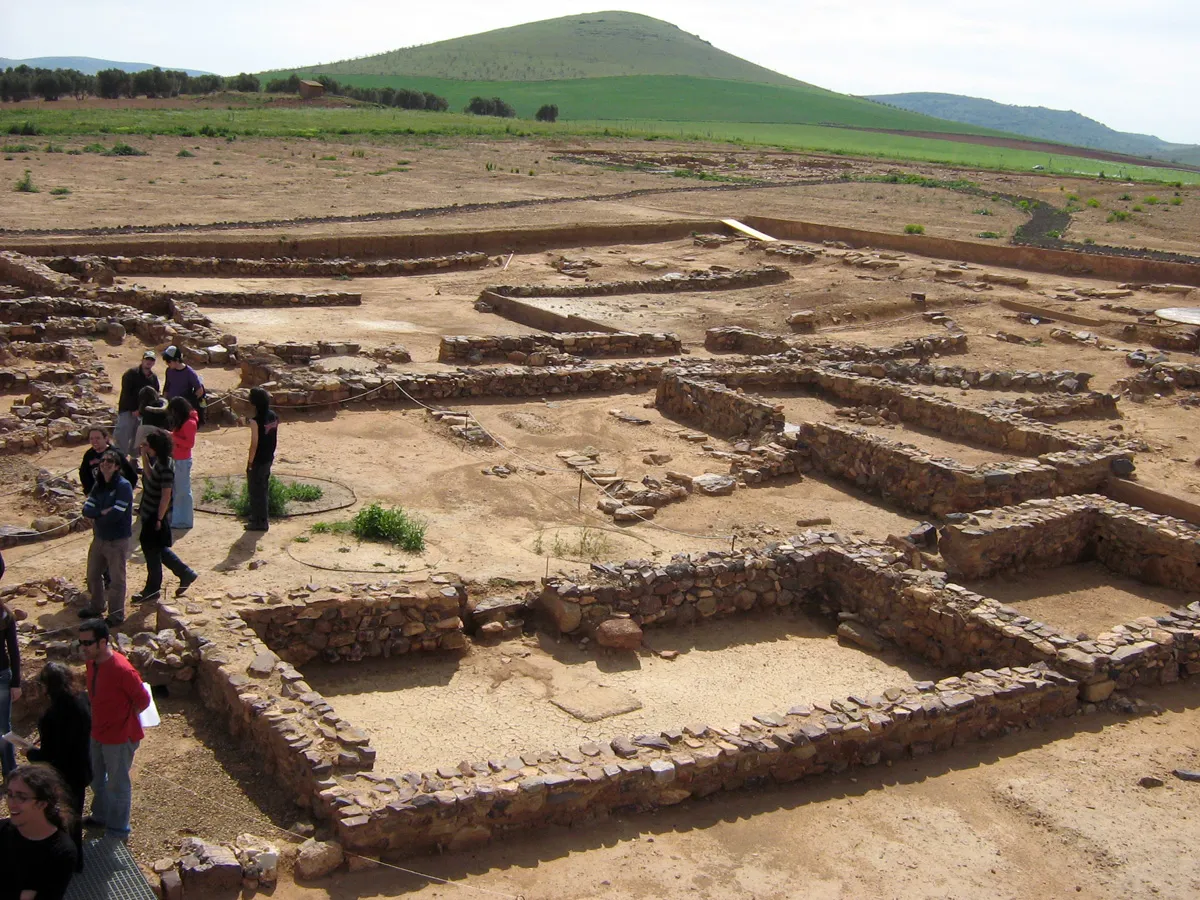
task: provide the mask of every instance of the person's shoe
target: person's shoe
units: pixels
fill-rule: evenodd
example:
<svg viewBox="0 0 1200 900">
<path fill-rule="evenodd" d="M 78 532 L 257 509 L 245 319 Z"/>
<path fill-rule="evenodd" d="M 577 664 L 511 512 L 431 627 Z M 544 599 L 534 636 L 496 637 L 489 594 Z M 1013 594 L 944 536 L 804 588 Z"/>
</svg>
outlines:
<svg viewBox="0 0 1200 900">
<path fill-rule="evenodd" d="M 103 617 L 103 613 L 86 607 L 77 611 L 77 614 L 80 619 L 98 619 Z"/>
<path fill-rule="evenodd" d="M 104 619 L 105 623 L 111 628 L 119 627 L 125 620 L 125 615 L 121 613 L 108 614 Z"/>
<path fill-rule="evenodd" d="M 161 591 L 144 591 L 132 595 L 130 599 L 134 603 L 142 603 L 155 601 L 161 596 Z"/>
<path fill-rule="evenodd" d="M 179 597 L 186 593 L 191 586 L 198 578 L 198 574 L 194 572 L 181 578 L 180 583 L 175 592 L 175 596 Z"/>
</svg>

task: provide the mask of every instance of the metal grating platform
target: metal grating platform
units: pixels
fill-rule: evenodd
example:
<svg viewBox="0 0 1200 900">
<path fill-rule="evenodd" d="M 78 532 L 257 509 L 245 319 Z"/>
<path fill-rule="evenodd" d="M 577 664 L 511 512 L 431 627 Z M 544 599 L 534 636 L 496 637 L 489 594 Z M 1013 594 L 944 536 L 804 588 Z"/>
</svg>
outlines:
<svg viewBox="0 0 1200 900">
<path fill-rule="evenodd" d="M 113 838 L 99 838 L 83 841 L 84 871 L 75 875 L 66 892 L 65 900 L 155 900 L 156 895 L 135 862 L 127 846 L 122 842 Z"/>
</svg>

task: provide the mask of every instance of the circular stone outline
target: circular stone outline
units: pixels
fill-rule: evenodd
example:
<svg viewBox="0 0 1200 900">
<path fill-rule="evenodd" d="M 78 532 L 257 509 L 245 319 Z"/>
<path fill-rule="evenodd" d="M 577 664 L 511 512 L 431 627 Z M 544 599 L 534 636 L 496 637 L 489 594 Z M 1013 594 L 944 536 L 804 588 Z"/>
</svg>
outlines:
<svg viewBox="0 0 1200 900">
<path fill-rule="evenodd" d="M 288 505 L 288 511 L 281 518 L 290 518 L 316 514 L 346 508 L 357 502 L 357 497 L 351 486 L 330 479 L 284 473 L 271 472 L 273 476 L 287 483 L 298 483 L 312 484 L 323 487 L 323 495 L 320 499 L 310 502 L 291 501 Z M 195 489 L 198 485 L 202 490 L 205 481 L 210 481 L 218 487 L 231 482 L 237 483 L 244 482 L 245 475 L 205 476 L 199 480 L 199 485 L 193 482 L 193 492 L 196 497 L 195 509 L 212 514 L 238 517 L 237 512 L 223 504 L 206 503 L 199 499 L 203 492 L 196 493 Z"/>
</svg>

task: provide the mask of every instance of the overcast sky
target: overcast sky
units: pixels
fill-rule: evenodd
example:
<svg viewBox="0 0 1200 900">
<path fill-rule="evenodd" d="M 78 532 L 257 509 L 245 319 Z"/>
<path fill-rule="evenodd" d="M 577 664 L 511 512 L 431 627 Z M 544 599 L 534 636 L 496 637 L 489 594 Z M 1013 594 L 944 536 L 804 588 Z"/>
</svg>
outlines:
<svg viewBox="0 0 1200 900">
<path fill-rule="evenodd" d="M 796 78 L 841 92 L 860 94 L 930 91 L 965 94 L 1004 102 L 1075 110 L 1119 130 L 1153 134 L 1170 141 L 1200 143 L 1200 3 L 1195 0 L 1144 0 L 1137 4 L 1107 0 L 1010 0 L 998 5 L 964 0 L 809 0 L 803 3 L 766 0 L 627 0 L 616 7 L 666 20 L 724 50 Z M 175 4 L 158 0 L 58 0 L 45 6 L 0 0 L 0 58 L 77 55 L 230 73 L 335 61 L 604 7 L 604 0 L 575 7 L 539 0 L 514 3 L 444 0 L 426 5 L 395 0 L 269 0 L 239 4 Z"/>
</svg>

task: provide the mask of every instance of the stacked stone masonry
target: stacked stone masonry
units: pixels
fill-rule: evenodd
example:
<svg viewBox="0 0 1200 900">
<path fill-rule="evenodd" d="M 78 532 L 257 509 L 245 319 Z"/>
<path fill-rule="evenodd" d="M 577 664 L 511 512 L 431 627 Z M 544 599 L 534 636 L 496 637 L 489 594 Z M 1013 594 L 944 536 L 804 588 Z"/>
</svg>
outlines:
<svg viewBox="0 0 1200 900">
<path fill-rule="evenodd" d="M 446 255 L 412 259 L 390 259 L 370 260 L 317 258 L 313 259 L 280 258 L 268 259 L 249 259 L 214 257 L 142 256 L 56 257 L 42 260 L 46 265 L 59 272 L 74 275 L 102 267 L 117 275 L 132 275 L 240 277 L 392 277 L 438 271 L 480 267 L 489 264 L 489 255 L 478 252 L 462 252 Z"/>
<path fill-rule="evenodd" d="M 148 311 L 159 311 L 170 303 L 189 303 L 200 306 L 256 308 L 268 307 L 355 306 L 361 305 L 362 293 L 335 291 L 302 292 L 261 290 L 236 290 L 232 291 L 212 290 L 187 291 L 171 290 L 156 290 L 134 286 L 103 288 L 97 292 L 97 296 L 108 302 L 124 304 Z"/>
<path fill-rule="evenodd" d="M 660 278 L 632 281 L 581 283 L 562 285 L 500 285 L 489 287 L 485 291 L 504 297 L 578 297 L 741 289 L 779 283 L 792 279 L 790 273 L 780 267 L 766 266 L 754 269 L 729 272 L 694 271 L 687 275 L 669 274 Z"/>
<path fill-rule="evenodd" d="M 812 341 L 751 331 L 737 326 L 721 326 L 706 330 L 705 347 L 712 352 L 728 352 L 752 355 L 774 355 L 795 351 L 802 354 L 815 354 L 823 360 L 836 361 L 880 361 L 910 357 L 927 359 L 936 355 L 944 356 L 967 352 L 968 340 L 966 334 L 946 335 L 933 335 L 905 341 L 891 347 L 878 348 L 862 345 Z"/>
<path fill-rule="evenodd" d="M 628 356 L 632 357 L 678 355 L 682 350 L 682 343 L 678 336 L 670 333 L 580 332 L 571 334 L 546 334 L 503 336 L 442 336 L 439 348 L 438 361 L 449 363 L 473 363 L 502 360 L 516 364 L 537 364 L 535 354 L 566 353 L 581 357 Z"/>
<path fill-rule="evenodd" d="M 0 251 L 0 282 L 16 285 L 35 293 L 55 295 L 73 295 L 79 288 L 79 283 L 74 278 L 58 273 L 39 260 L 13 251 Z"/>
<path fill-rule="evenodd" d="M 666 370 L 659 382 L 655 402 L 659 410 L 690 423 L 702 425 L 710 433 L 726 436 L 754 436 L 765 431 L 776 432 L 784 427 L 783 411 L 776 405 L 729 388 L 717 382 L 698 380 L 686 376 L 682 370 Z"/>
</svg>

